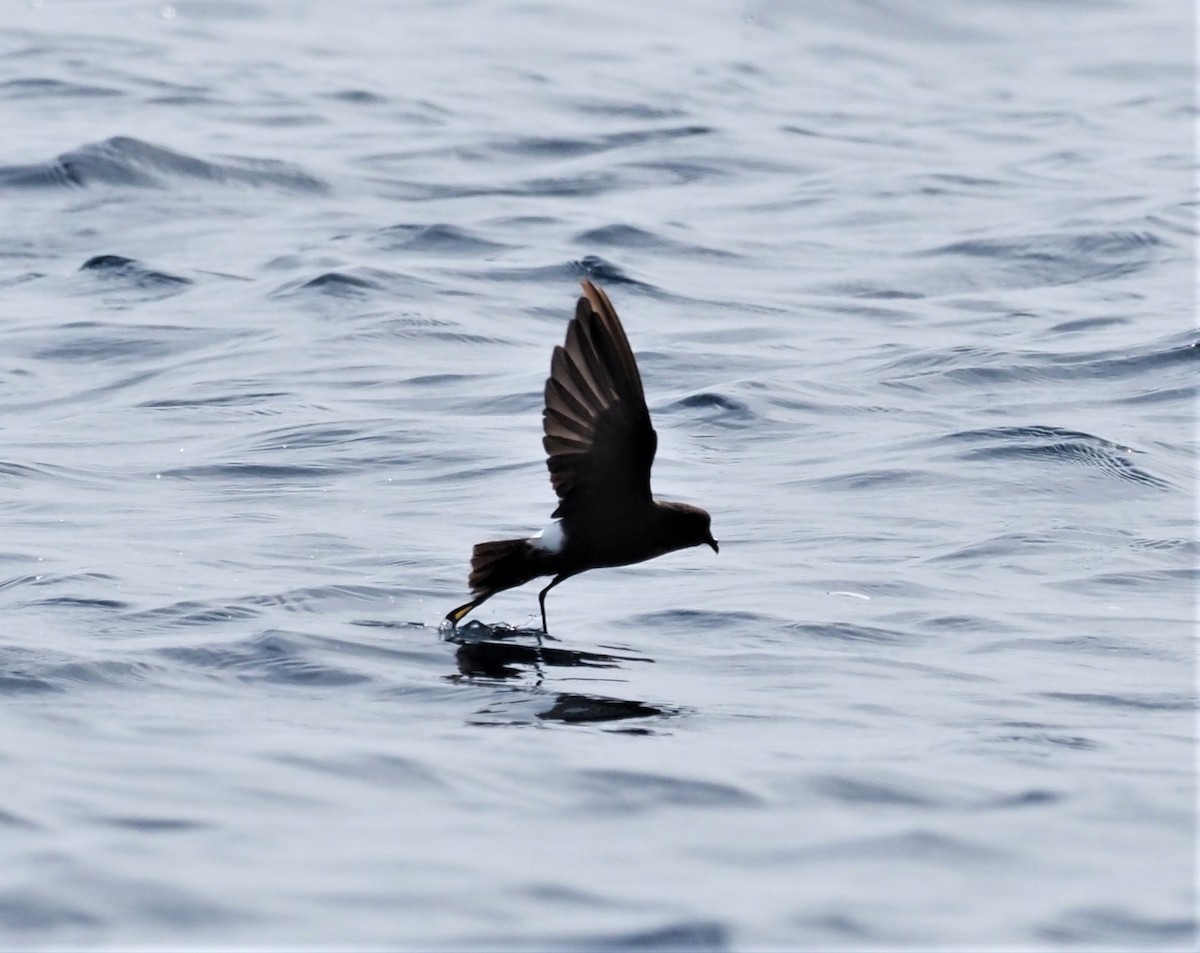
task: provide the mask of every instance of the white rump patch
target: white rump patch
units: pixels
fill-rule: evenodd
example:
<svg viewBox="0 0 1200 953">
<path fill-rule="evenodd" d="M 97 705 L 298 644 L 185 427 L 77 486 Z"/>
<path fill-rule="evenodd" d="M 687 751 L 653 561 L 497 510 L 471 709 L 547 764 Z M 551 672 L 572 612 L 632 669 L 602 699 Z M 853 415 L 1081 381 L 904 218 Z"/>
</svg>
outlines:
<svg viewBox="0 0 1200 953">
<path fill-rule="evenodd" d="M 529 544 L 536 549 L 546 552 L 556 554 L 561 552 L 566 542 L 566 535 L 561 525 L 561 521 L 554 521 L 536 535 L 529 539 Z"/>
</svg>

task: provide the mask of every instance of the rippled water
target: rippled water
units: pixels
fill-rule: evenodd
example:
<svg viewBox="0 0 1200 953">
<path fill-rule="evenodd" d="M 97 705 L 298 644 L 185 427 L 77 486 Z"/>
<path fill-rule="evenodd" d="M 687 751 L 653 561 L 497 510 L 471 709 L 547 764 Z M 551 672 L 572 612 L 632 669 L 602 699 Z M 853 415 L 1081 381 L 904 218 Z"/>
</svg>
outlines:
<svg viewBox="0 0 1200 953">
<path fill-rule="evenodd" d="M 1196 942 L 1195 396 L 1192 14 L 1185 4 L 1086 2 L 726 4 L 115 2 L 48 1 L 8 6 L 0 20 L 0 394 L 2 792 L 0 798 L 0 946 L 693 949 L 941 947 L 1186 947 Z M 554 504 L 540 450 L 540 389 L 584 275 L 608 288 L 637 351 L 659 436 L 656 491 L 709 507 L 721 546 L 570 580 L 548 600 L 556 642 L 533 643 L 536 588 L 502 594 L 449 642 L 437 622 L 464 598 L 471 544 L 541 528 Z"/>
</svg>

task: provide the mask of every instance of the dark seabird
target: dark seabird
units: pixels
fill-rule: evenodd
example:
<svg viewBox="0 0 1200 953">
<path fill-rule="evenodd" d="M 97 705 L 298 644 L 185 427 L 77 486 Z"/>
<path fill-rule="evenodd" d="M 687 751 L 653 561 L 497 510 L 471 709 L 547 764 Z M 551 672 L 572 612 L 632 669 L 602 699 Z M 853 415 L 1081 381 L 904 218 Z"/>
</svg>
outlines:
<svg viewBox="0 0 1200 953">
<path fill-rule="evenodd" d="M 586 279 L 563 345 L 555 348 L 544 393 L 543 438 L 552 485 L 560 501 L 548 527 L 532 537 L 479 543 L 473 549 L 469 582 L 473 600 L 449 612 L 446 619 L 454 625 L 491 596 L 545 575 L 554 577 L 539 594 L 543 631 L 547 631 L 545 604 L 546 593 L 569 577 L 591 569 L 632 564 L 703 543 L 720 551 L 710 529 L 710 514 L 689 504 L 654 500 L 649 478 L 657 444 L 636 362 L 617 314 L 605 292 Z"/>
</svg>

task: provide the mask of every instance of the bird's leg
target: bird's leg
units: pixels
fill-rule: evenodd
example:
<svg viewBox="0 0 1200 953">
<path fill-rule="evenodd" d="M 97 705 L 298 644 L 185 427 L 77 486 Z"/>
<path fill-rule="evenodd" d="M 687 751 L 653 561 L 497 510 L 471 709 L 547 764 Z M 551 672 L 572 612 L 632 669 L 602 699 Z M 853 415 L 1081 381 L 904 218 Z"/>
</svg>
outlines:
<svg viewBox="0 0 1200 953">
<path fill-rule="evenodd" d="M 541 611 L 542 624 L 544 633 L 549 637 L 548 627 L 546 619 L 545 604 L 545 599 L 548 592 L 569 576 L 565 574 L 558 574 L 554 578 L 539 594 L 539 603 Z"/>
<path fill-rule="evenodd" d="M 445 620 L 451 623 L 451 627 L 453 631 L 457 631 L 457 624 L 471 611 L 483 602 L 487 600 L 494 593 L 488 592 L 470 602 L 456 608 L 452 610 L 446 615 Z"/>
</svg>

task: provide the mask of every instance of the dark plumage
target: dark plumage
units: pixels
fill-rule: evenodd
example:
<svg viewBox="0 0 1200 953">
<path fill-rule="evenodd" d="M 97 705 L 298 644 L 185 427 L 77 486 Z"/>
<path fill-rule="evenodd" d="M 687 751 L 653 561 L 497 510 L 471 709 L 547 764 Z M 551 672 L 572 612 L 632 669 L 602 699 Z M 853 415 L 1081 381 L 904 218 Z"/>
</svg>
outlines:
<svg viewBox="0 0 1200 953">
<path fill-rule="evenodd" d="M 552 485 L 560 501 L 551 518 L 560 521 L 532 538 L 484 542 L 474 546 L 469 583 L 474 600 L 451 611 L 446 617 L 453 625 L 495 593 L 523 584 L 542 575 L 554 578 L 538 595 L 543 627 L 546 631 L 545 598 L 550 589 L 571 576 L 590 569 L 636 563 L 682 548 L 706 544 L 718 552 L 707 511 L 686 504 L 653 500 L 649 477 L 657 445 L 636 362 L 618 317 L 606 293 L 586 279 L 563 345 L 554 349 L 550 376 L 545 384 L 544 443 Z"/>
</svg>

